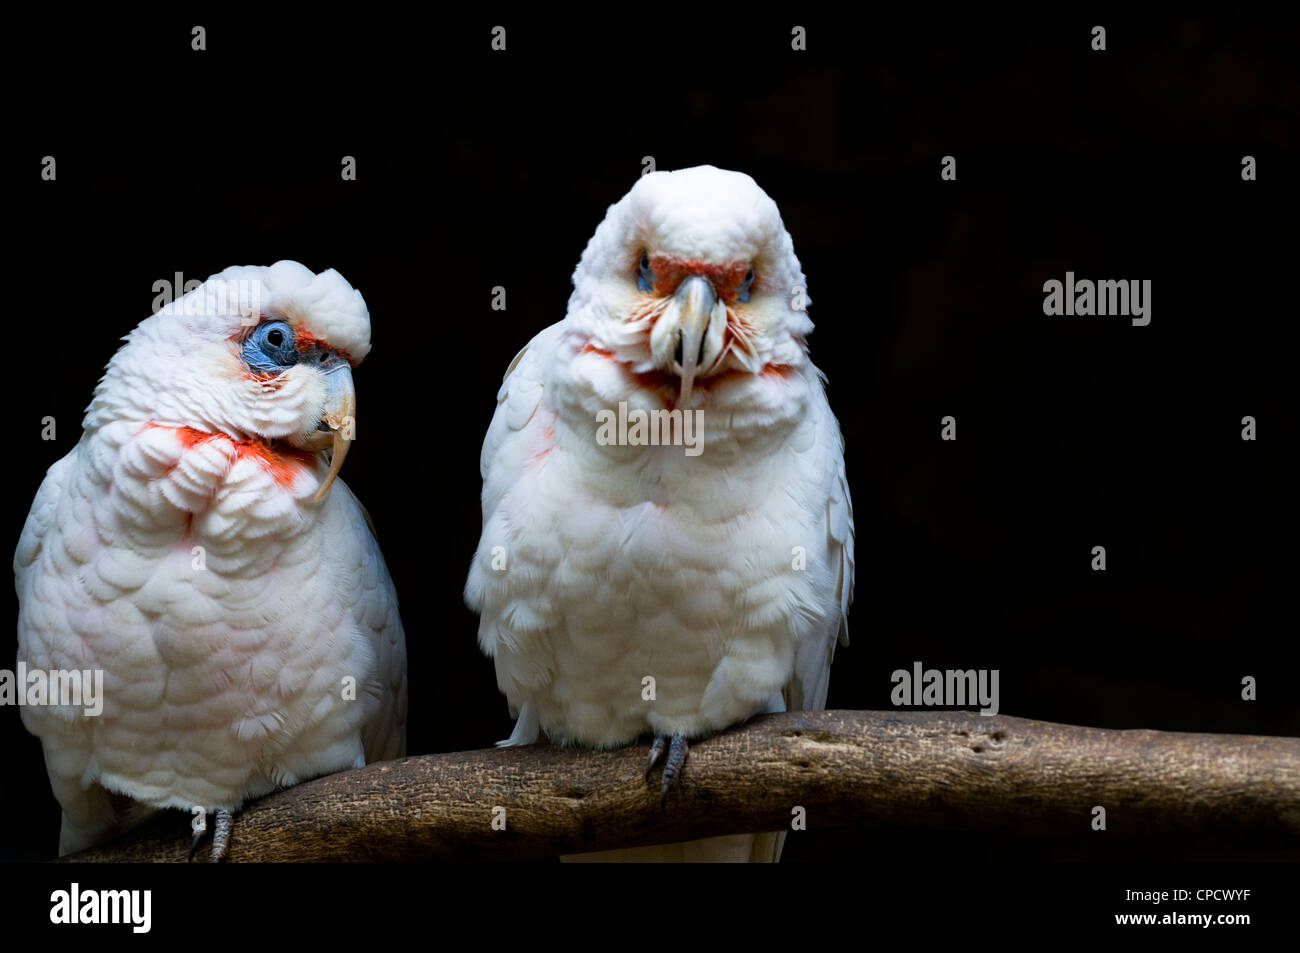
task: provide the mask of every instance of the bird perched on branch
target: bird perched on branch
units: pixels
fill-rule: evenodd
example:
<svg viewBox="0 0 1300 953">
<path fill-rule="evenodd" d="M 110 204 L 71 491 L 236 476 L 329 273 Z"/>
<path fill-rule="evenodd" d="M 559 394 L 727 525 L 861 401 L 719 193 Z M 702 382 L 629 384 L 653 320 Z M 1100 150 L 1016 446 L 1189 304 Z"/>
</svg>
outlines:
<svg viewBox="0 0 1300 953">
<path fill-rule="evenodd" d="M 69 704 L 22 708 L 24 723 L 42 742 L 50 782 L 63 810 L 60 852 L 67 854 L 106 840 L 160 808 L 193 811 L 197 832 L 216 811 L 213 860 L 226 851 L 233 813 L 247 800 L 310 778 L 403 754 L 407 695 L 404 639 L 393 586 L 362 506 L 337 476 L 355 430 L 355 400 L 351 370 L 370 350 L 370 319 L 363 298 L 333 269 L 317 275 L 294 261 L 228 269 L 140 323 L 112 359 L 87 409 L 78 446 L 48 470 L 24 527 L 14 561 L 19 599 L 18 659 L 30 669 L 103 671 L 103 711 L 95 717 Z"/>
<path fill-rule="evenodd" d="M 506 374 L 481 454 L 483 530 L 466 586 L 467 603 L 481 614 L 479 638 L 517 722 L 507 745 L 532 743 L 543 733 L 554 743 L 609 748 L 651 736 L 650 765 L 662 763 L 661 796 L 666 798 L 684 770 L 689 743 L 763 712 L 824 707 L 834 646 L 847 640 L 847 615 L 853 590 L 853 522 L 839 427 L 824 394 L 824 379 L 808 358 L 805 278 L 775 204 L 748 175 L 706 167 L 647 174 L 606 213 L 576 268 L 566 317 L 542 331 L 515 357 Z M 783 834 L 711 838 L 687 844 L 591 856 L 600 859 L 777 859 Z"/>
</svg>

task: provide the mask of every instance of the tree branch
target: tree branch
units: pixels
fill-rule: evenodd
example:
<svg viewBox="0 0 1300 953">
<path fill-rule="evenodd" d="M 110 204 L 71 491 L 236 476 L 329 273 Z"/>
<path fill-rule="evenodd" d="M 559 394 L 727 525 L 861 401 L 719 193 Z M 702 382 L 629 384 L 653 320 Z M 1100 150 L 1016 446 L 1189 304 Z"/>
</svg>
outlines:
<svg viewBox="0 0 1300 953">
<path fill-rule="evenodd" d="M 513 859 L 669 842 L 746 831 L 790 830 L 793 808 L 804 807 L 809 830 L 875 824 L 1068 833 L 1089 830 L 1094 806 L 1103 806 L 1111 834 L 1234 832 L 1278 836 L 1285 847 L 1300 844 L 1300 738 L 1106 730 L 963 712 L 881 712 L 823 711 L 763 716 L 692 746 L 681 785 L 660 810 L 657 773 L 644 781 L 647 745 L 605 752 L 538 746 L 429 755 L 382 763 L 304 783 L 249 804 L 238 817 L 230 850 L 230 861 L 400 861 L 434 859 Z M 190 839 L 188 816 L 170 811 L 115 843 L 66 858 L 72 861 L 185 861 Z M 505 808 L 505 830 L 493 829 L 493 807 Z"/>
</svg>

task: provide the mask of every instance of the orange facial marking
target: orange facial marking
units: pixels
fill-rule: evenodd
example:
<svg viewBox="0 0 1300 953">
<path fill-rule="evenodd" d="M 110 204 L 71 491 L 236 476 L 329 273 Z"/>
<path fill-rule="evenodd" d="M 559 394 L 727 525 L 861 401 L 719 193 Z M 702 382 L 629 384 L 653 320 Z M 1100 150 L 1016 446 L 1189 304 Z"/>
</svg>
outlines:
<svg viewBox="0 0 1300 953">
<path fill-rule="evenodd" d="M 721 299 L 729 303 L 733 302 L 740 285 L 751 266 L 748 262 L 735 262 L 727 264 L 717 264 L 696 259 L 685 259 L 659 254 L 651 256 L 650 261 L 655 278 L 654 293 L 661 296 L 667 296 L 673 294 L 683 279 L 693 275 L 699 275 L 708 279 Z"/>
<path fill-rule="evenodd" d="M 355 367 L 356 363 L 348 353 L 340 348 L 333 346 L 324 339 L 317 336 L 302 326 L 294 326 L 295 342 L 295 349 L 300 352 L 305 352 L 317 348 L 337 354 L 345 360 L 350 366 Z"/>
</svg>

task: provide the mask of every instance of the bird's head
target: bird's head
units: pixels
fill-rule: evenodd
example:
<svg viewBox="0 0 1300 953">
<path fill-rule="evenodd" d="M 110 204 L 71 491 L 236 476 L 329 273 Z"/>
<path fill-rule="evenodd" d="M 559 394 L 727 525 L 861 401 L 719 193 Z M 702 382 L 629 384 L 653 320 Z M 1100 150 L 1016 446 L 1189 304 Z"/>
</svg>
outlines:
<svg viewBox="0 0 1300 953">
<path fill-rule="evenodd" d="M 269 267 L 230 267 L 140 323 L 111 361 L 84 419 L 88 430 L 117 419 L 180 428 L 191 434 L 223 434 L 235 441 L 296 454 L 333 449 L 330 469 L 315 498 L 321 499 L 337 475 L 349 447 L 355 425 L 356 402 L 351 370 L 370 350 L 369 310 L 360 294 L 334 269 L 315 274 L 295 261 L 280 261 Z"/>
<path fill-rule="evenodd" d="M 677 387 L 679 404 L 689 404 L 693 391 L 713 379 L 802 366 L 807 359 L 806 336 L 813 327 L 803 308 L 809 303 L 803 273 L 774 201 L 746 174 L 705 166 L 646 175 L 609 211 L 589 243 L 576 270 L 570 314 L 590 336 L 591 347 L 645 380 L 668 377 Z"/>
</svg>

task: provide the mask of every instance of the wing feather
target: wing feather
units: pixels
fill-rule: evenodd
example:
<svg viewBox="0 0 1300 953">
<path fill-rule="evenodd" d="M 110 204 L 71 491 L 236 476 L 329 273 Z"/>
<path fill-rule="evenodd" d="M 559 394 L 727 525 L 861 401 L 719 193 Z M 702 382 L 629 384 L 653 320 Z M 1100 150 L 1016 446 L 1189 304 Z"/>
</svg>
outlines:
<svg viewBox="0 0 1300 953">
<path fill-rule="evenodd" d="M 828 405 L 823 400 L 816 430 L 816 438 L 806 453 L 811 471 L 820 475 L 819 496 L 826 500 L 820 529 L 826 544 L 825 555 L 827 565 L 835 580 L 834 594 L 838 609 L 812 637 L 803 639 L 797 651 L 793 675 L 784 692 L 787 710 L 819 710 L 824 708 L 829 686 L 830 670 L 837 644 L 848 645 L 848 617 L 854 590 L 854 518 L 843 453 L 843 439 L 837 422 Z"/>
</svg>

